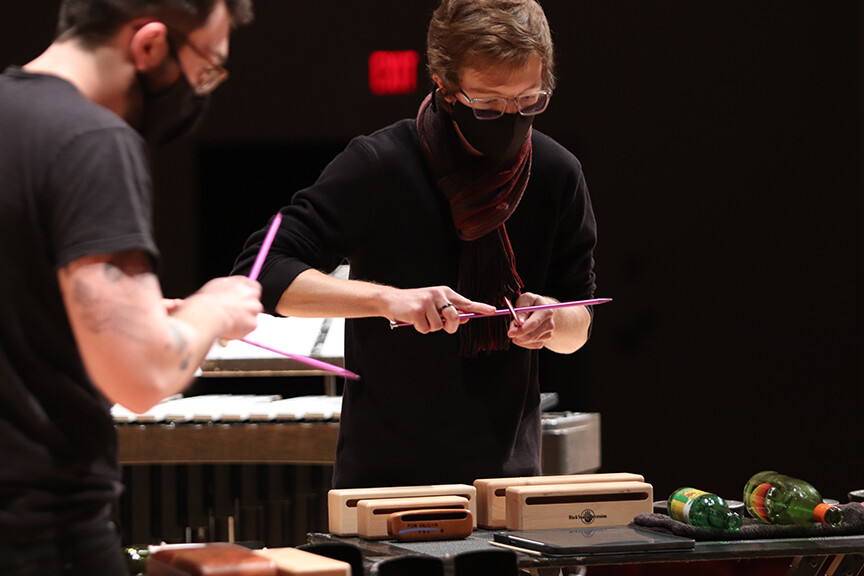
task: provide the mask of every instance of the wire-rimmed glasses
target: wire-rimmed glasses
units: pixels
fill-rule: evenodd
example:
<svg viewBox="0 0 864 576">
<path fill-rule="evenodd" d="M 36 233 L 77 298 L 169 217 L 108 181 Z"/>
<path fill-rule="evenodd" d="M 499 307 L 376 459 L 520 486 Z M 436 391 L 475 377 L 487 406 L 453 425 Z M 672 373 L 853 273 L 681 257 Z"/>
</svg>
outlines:
<svg viewBox="0 0 864 576">
<path fill-rule="evenodd" d="M 520 115 L 527 116 L 533 116 L 544 112 L 547 107 L 552 94 L 552 90 L 541 90 L 521 95 L 515 98 L 496 97 L 472 98 L 460 90 L 461 94 L 472 109 L 475 117 L 481 120 L 491 120 L 500 118 L 506 111 L 511 101 Z"/>
<path fill-rule="evenodd" d="M 192 43 L 186 35 L 180 32 L 175 29 L 171 28 L 171 35 L 177 38 L 182 44 L 187 46 L 205 62 L 199 65 L 191 81 L 195 94 L 199 96 L 205 96 L 210 94 L 219 86 L 229 78 L 229 71 L 220 63 L 213 60 L 213 56 L 209 54 Z"/>
</svg>

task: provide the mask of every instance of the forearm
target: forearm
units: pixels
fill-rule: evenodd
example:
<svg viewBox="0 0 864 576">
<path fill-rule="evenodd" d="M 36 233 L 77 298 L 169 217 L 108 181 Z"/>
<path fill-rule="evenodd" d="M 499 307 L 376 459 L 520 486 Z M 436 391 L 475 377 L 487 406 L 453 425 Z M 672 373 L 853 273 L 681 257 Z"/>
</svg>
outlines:
<svg viewBox="0 0 864 576">
<path fill-rule="evenodd" d="M 181 390 L 189 383 L 202 356 L 203 339 L 183 322 L 170 318 L 160 301 L 161 295 L 155 275 L 142 273 L 131 276 L 118 275 L 110 265 L 101 263 L 79 264 L 72 270 L 65 270 L 60 274 L 66 306 L 80 354 L 92 380 L 109 401 L 119 403 L 135 411 L 145 410 L 166 396 Z M 104 277 L 115 276 L 111 282 L 105 282 Z"/>
<path fill-rule="evenodd" d="M 549 340 L 544 347 L 557 353 L 566 354 L 574 352 L 582 347 L 588 339 L 591 316 L 587 308 L 583 306 L 574 306 L 576 307 L 554 309 L 553 319 L 555 327 Z"/>
<path fill-rule="evenodd" d="M 382 303 L 385 299 L 385 295 L 395 290 L 391 287 L 368 282 L 342 279 L 327 275 L 313 269 L 308 269 L 297 276 L 283 293 L 275 310 L 282 316 L 317 318 L 337 317 L 352 318 L 379 316 L 385 315 Z"/>
<path fill-rule="evenodd" d="M 314 317 L 342 317 L 347 318 L 382 317 L 392 321 L 411 323 L 421 334 L 443 329 L 452 334 L 460 325 L 459 312 L 484 314 L 494 311 L 493 306 L 468 300 L 447 286 L 436 286 L 408 289 L 404 289 L 367 282 L 335 278 L 310 269 L 299 274 L 284 292 L 276 308 L 278 313 L 285 316 Z"/>
<path fill-rule="evenodd" d="M 583 306 L 562 307 L 551 309 L 542 306 L 557 303 L 555 299 L 528 292 L 519 295 L 516 305 L 517 308 L 538 306 L 542 309 L 526 312 L 517 312 L 518 320 L 512 320 L 507 334 L 514 344 L 531 349 L 546 348 L 557 353 L 566 354 L 574 352 L 583 346 L 588 338 L 591 316 L 587 308 Z"/>
<path fill-rule="evenodd" d="M 80 354 L 92 381 L 109 401 L 119 403 L 134 411 L 144 411 L 167 396 L 183 390 L 188 384 L 215 339 L 221 336 L 234 337 L 254 328 L 255 317 L 260 308 L 258 285 L 244 278 L 224 279 L 225 285 L 214 280 L 197 293 L 176 305 L 170 315 L 156 277 L 152 272 L 147 258 L 141 252 L 83 258 L 62 269 L 57 275 L 67 312 Z"/>
<path fill-rule="evenodd" d="M 140 346 L 137 360 L 120 369 L 108 365 L 103 376 L 96 383 L 109 399 L 137 412 L 145 411 L 167 397 L 182 392 L 190 385 L 198 368 L 202 363 L 216 338 L 215 331 L 205 330 L 177 318 L 167 317 L 151 326 L 151 345 Z"/>
<path fill-rule="evenodd" d="M 144 389 L 138 393 L 141 403 L 151 405 L 170 395 L 181 391 L 187 387 L 215 341 L 219 339 L 240 339 L 256 327 L 258 314 L 262 312 L 260 301 L 260 285 L 244 277 L 212 279 L 195 293 L 169 308 L 157 306 L 153 312 L 157 319 L 154 328 L 167 339 L 164 346 L 147 348 L 154 354 L 153 363 L 155 370 L 148 375 L 150 384 L 143 382 Z M 167 319 L 162 316 L 162 310 L 167 310 Z"/>
</svg>

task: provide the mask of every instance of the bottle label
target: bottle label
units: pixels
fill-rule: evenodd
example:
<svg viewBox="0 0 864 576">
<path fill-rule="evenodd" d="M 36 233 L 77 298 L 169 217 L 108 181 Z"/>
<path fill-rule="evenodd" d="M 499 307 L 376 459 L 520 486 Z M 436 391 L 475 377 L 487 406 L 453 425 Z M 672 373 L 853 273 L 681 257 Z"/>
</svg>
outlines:
<svg viewBox="0 0 864 576">
<path fill-rule="evenodd" d="M 767 515 L 765 503 L 765 496 L 772 486 L 770 482 L 765 482 L 755 487 L 749 496 L 749 500 L 747 503 L 748 511 L 757 516 L 757 518 L 767 523 L 771 522 Z"/>
<path fill-rule="evenodd" d="M 708 493 L 694 488 L 682 488 L 674 493 L 669 500 L 668 507 L 669 515 L 674 519 L 687 523 L 689 522 L 690 509 L 694 500 L 701 495 Z"/>
</svg>

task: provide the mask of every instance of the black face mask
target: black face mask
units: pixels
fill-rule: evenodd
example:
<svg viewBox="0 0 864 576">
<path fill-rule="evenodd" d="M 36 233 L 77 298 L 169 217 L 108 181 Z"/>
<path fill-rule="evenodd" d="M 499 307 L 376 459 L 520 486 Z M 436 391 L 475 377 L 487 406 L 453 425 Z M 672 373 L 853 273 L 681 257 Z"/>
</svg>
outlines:
<svg viewBox="0 0 864 576">
<path fill-rule="evenodd" d="M 209 98 L 197 95 L 185 75 L 181 73 L 179 80 L 164 90 L 156 92 L 149 90 L 147 79 L 139 74 L 139 81 L 143 94 L 143 115 L 138 131 L 150 145 L 156 147 L 161 146 L 186 134 L 196 127 L 206 110 Z"/>
<path fill-rule="evenodd" d="M 471 108 L 457 101 L 451 108 L 451 114 L 463 136 L 472 147 L 486 156 L 500 162 L 508 160 L 519 150 L 524 143 L 533 122 L 533 116 L 524 116 L 520 114 L 504 114 L 499 118 L 492 120 L 480 120 L 476 118 Z"/>
</svg>

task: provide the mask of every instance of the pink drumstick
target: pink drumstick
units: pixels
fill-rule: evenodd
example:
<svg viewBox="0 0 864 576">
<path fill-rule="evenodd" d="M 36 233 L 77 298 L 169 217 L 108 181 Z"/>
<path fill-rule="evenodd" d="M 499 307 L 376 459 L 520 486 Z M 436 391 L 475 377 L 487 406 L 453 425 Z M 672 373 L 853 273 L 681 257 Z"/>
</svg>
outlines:
<svg viewBox="0 0 864 576">
<path fill-rule="evenodd" d="M 509 299 L 505 297 L 504 301 L 506 305 L 513 317 L 513 319 L 517 327 L 522 327 L 523 323 L 518 317 L 516 311 L 513 306 Z"/>
<path fill-rule="evenodd" d="M 337 374 L 353 380 L 359 380 L 359 375 L 340 367 L 312 358 L 303 355 L 295 354 L 283 351 L 242 337 L 241 341 L 247 344 L 287 357 L 296 361 L 319 369 Z M 281 213 L 277 213 L 270 226 L 249 275 L 249 279 L 256 280 L 258 276 L 280 225 L 282 217 Z"/>
<path fill-rule="evenodd" d="M 611 301 L 611 298 L 596 298 L 587 300 L 573 301 L 524 307 L 508 309 L 499 309 L 494 312 L 486 314 L 467 313 L 459 314 L 459 319 L 470 319 L 492 317 L 502 315 L 509 315 L 518 312 L 531 312 L 540 310 L 579 306 L 596 305 Z M 391 328 L 403 327 L 412 325 L 412 323 L 405 322 L 397 323 L 391 321 Z"/>
<path fill-rule="evenodd" d="M 287 352 L 244 338 L 241 341 L 268 351 L 276 353 L 310 366 L 340 375 L 352 380 L 359 380 L 360 376 L 346 369 L 312 358 L 305 356 Z"/>
<path fill-rule="evenodd" d="M 260 272 L 267 255 L 274 239 L 277 231 L 281 223 L 282 217 L 281 213 L 277 213 L 272 222 L 269 228 L 258 254 L 257 255 L 249 275 L 249 279 L 256 280 Z"/>
</svg>

